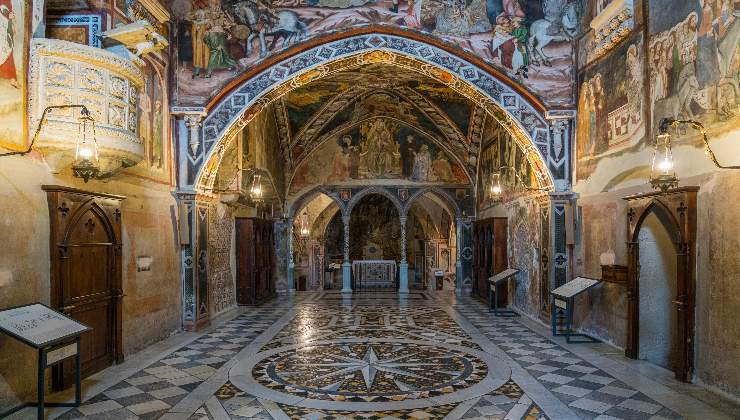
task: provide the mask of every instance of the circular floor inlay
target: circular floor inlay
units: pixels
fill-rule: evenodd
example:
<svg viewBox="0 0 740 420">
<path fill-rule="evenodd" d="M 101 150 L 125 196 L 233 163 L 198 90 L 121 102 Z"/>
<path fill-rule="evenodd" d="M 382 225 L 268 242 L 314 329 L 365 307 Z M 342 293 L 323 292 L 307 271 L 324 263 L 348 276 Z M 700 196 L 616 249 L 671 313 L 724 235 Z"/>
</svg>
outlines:
<svg viewBox="0 0 740 420">
<path fill-rule="evenodd" d="M 335 408 L 360 410 L 414 408 L 458 402 L 484 394 L 502 385 L 510 377 L 510 370 L 504 362 L 476 349 L 438 342 L 403 339 L 375 338 L 363 338 L 313 342 L 269 349 L 239 362 L 230 372 L 230 380 L 241 389 L 259 397 L 282 403 L 314 408 Z"/>
</svg>

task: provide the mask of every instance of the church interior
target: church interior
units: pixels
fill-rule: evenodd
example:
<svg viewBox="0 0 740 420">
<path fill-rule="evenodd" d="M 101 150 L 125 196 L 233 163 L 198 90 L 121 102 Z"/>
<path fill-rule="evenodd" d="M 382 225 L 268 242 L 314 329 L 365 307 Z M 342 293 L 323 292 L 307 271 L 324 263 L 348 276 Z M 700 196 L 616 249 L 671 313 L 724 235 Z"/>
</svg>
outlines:
<svg viewBox="0 0 740 420">
<path fill-rule="evenodd" d="M 0 0 L 0 293 L 0 418 L 221 420 L 444 419 L 739 419 L 740 407 L 740 224 L 734 219 L 740 193 L 740 0 Z"/>
</svg>

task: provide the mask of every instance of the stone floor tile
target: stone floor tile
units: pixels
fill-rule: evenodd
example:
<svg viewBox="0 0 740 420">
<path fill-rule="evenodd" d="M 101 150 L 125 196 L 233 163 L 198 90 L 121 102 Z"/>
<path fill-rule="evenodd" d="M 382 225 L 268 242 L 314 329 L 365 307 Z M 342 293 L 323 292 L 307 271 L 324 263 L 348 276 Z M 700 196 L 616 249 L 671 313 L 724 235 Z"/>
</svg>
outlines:
<svg viewBox="0 0 740 420">
<path fill-rule="evenodd" d="M 581 398 L 569 404 L 570 406 L 582 409 L 588 411 L 600 414 L 605 412 L 613 406 L 611 405 L 585 398 Z"/>
<path fill-rule="evenodd" d="M 139 416 L 149 413 L 154 412 L 165 410 L 170 408 L 170 406 L 162 401 L 156 400 L 150 401 L 126 407 L 128 410 L 135 414 Z"/>
<path fill-rule="evenodd" d="M 117 409 L 121 408 L 122 405 L 113 400 L 106 400 L 100 402 L 89 404 L 84 404 L 77 408 L 83 415 L 87 416 L 96 414 Z"/>
</svg>

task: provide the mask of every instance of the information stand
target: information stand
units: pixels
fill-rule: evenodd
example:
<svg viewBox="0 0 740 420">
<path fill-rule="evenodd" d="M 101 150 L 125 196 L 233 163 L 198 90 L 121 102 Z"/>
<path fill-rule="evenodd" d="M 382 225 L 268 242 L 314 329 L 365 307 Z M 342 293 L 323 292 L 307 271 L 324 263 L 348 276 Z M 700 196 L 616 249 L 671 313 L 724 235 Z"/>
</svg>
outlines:
<svg viewBox="0 0 740 420">
<path fill-rule="evenodd" d="M 503 282 L 507 282 L 513 276 L 517 274 L 521 270 L 509 268 L 489 278 L 488 283 L 488 300 L 489 312 L 491 312 L 498 317 L 516 317 L 520 316 L 518 313 L 510 309 L 498 307 L 498 292 L 497 292 L 499 284 Z"/>
<path fill-rule="evenodd" d="M 574 333 L 572 329 L 574 301 L 576 296 L 591 288 L 601 282 L 600 280 L 578 277 L 551 291 L 552 302 L 551 321 L 552 332 L 553 336 L 566 336 L 566 343 L 597 343 L 601 341 L 583 333 Z M 565 317 L 565 326 L 564 330 L 558 330 L 558 320 Z M 581 340 L 571 340 L 571 337 L 581 337 Z"/>
<path fill-rule="evenodd" d="M 80 337 L 82 333 L 92 329 L 40 303 L 27 305 L 10 308 L 0 311 L 0 331 L 38 350 L 38 401 L 25 404 L 13 410 L 9 414 L 28 406 L 37 406 L 37 419 L 44 419 L 44 407 L 78 407 L 81 403 L 81 380 Z M 76 371 L 76 380 L 75 403 L 44 403 L 45 391 L 45 369 L 57 364 L 71 357 L 75 357 Z"/>
</svg>

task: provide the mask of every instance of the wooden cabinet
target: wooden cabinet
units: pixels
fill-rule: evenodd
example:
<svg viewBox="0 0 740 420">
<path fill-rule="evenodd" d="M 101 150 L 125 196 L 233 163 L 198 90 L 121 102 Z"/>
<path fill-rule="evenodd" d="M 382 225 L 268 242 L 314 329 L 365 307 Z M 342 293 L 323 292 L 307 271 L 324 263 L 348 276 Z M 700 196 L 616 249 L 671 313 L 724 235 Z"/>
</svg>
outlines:
<svg viewBox="0 0 740 420">
<path fill-rule="evenodd" d="M 258 304 L 273 296 L 275 291 L 274 280 L 274 267 L 275 263 L 273 222 L 268 220 L 253 218 L 236 218 L 235 223 L 236 240 L 237 280 L 237 304 L 242 305 L 253 305 Z"/>
<path fill-rule="evenodd" d="M 507 227 L 507 218 L 495 217 L 474 222 L 474 259 L 473 263 L 475 279 L 473 287 L 473 294 L 483 299 L 487 299 L 487 282 L 490 277 L 508 268 Z M 497 294 L 499 298 L 499 306 L 503 307 L 507 306 L 506 298 L 507 292 L 502 286 Z"/>
</svg>

